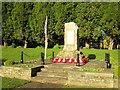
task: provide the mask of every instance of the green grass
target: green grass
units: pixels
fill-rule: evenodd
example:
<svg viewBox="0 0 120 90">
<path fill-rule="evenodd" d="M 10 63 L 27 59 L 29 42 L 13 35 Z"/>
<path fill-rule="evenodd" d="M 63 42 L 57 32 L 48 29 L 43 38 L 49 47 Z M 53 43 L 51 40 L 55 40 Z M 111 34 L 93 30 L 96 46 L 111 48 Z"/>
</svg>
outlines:
<svg viewBox="0 0 120 90">
<path fill-rule="evenodd" d="M 43 47 L 35 48 L 25 48 L 27 49 L 23 48 L 14 48 L 10 47 L 4 48 L 3 46 L 2 51 L 2 57 L 1 56 L 0 58 L 2 58 L 2 60 L 5 61 L 5 60 L 20 61 L 21 59 L 21 54 L 22 50 L 24 54 L 23 56 L 25 61 L 37 61 L 41 59 L 41 52 L 45 53 L 44 52 L 44 48 Z M 53 56 L 52 55 L 53 50 L 55 53 L 55 57 L 61 49 L 59 49 L 59 50 L 55 48 L 56 49 L 49 49 L 48 47 L 47 52 L 47 59 L 49 59 Z"/>
<path fill-rule="evenodd" d="M 23 50 L 24 54 L 24 59 L 25 61 L 34 60 L 40 59 L 40 52 L 44 51 L 43 50 L 43 48 L 26 48 L 28 49 L 22 48 L 13 48 L 7 47 L 9 48 L 2 48 L 2 60 L 6 60 L 19 61 L 21 60 L 21 53 Z"/>
<path fill-rule="evenodd" d="M 44 52 L 44 48 L 43 47 L 35 48 L 25 48 L 27 49 L 23 48 L 13 48 L 9 47 L 7 48 L 2 48 L 2 57 L 0 57 L 1 58 L 3 59 L 1 60 L 9 60 L 16 61 L 20 61 L 21 57 L 21 53 L 23 50 L 24 54 L 24 60 L 27 61 L 36 60 L 40 60 L 41 58 L 41 52 L 45 53 Z M 97 60 L 101 61 L 105 59 L 105 53 L 109 53 L 110 55 L 111 64 L 112 63 L 118 63 L 118 53 L 120 53 L 120 50 L 112 50 L 96 49 L 81 49 L 82 53 L 83 52 L 86 57 L 90 54 L 95 54 L 96 56 L 96 60 Z M 62 50 L 62 48 L 58 49 L 59 48 L 55 48 L 51 49 L 53 48 L 48 48 L 47 51 L 47 59 L 50 59 L 52 57 L 52 53 L 54 50 L 55 56 Z"/>
<path fill-rule="evenodd" d="M 2 90 L 9 90 L 11 88 L 15 88 L 23 85 L 30 82 L 30 81 L 18 79 L 14 78 L 10 78 L 2 77 Z M 0 76 L 0 78 L 1 78 L 1 77 Z"/>
<path fill-rule="evenodd" d="M 110 60 L 112 64 L 117 64 L 118 62 L 118 55 L 120 52 L 120 50 L 114 50 L 100 49 L 81 49 L 82 53 L 83 52 L 86 57 L 90 54 L 95 54 L 96 56 L 96 60 L 102 61 L 105 60 L 105 53 L 109 53 L 110 55 Z"/>
<path fill-rule="evenodd" d="M 21 57 L 21 53 L 23 50 L 24 54 L 24 61 L 39 61 L 41 58 L 41 52 L 45 53 L 44 52 L 44 48 L 43 47 L 31 48 L 26 48 L 26 49 L 19 47 L 21 48 L 14 48 L 10 47 L 4 48 L 2 46 L 2 57 L 1 56 L 0 58 L 3 58 L 2 59 L 4 63 L 4 59 L 5 60 L 20 61 Z M 105 60 L 105 53 L 109 53 L 110 55 L 110 60 L 112 64 L 112 66 L 115 70 L 113 71 L 115 71 L 115 75 L 118 75 L 118 62 L 120 50 L 115 50 L 99 49 L 83 49 L 79 50 L 82 51 L 87 58 L 89 54 L 94 54 L 96 55 L 96 59 L 94 60 L 103 61 Z M 52 57 L 52 53 L 54 50 L 55 57 L 62 49 L 63 48 L 58 48 L 58 46 L 57 46 L 53 48 L 48 48 L 47 51 L 47 60 L 51 60 L 49 59 Z"/>
</svg>

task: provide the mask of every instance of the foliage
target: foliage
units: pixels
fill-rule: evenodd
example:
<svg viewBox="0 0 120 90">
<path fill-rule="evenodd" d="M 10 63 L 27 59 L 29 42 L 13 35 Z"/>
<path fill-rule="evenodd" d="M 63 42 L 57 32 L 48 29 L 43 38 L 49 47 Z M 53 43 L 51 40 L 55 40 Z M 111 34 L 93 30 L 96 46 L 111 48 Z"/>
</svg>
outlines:
<svg viewBox="0 0 120 90">
<path fill-rule="evenodd" d="M 4 62 L 4 64 L 5 66 L 9 66 L 15 64 L 15 62 L 11 60 L 8 60 Z"/>
<path fill-rule="evenodd" d="M 21 46 L 17 46 L 17 48 L 24 48 Z"/>
<path fill-rule="evenodd" d="M 57 44 L 52 48 L 54 49 L 58 49 L 59 47 L 59 45 Z"/>
<path fill-rule="evenodd" d="M 20 40 L 29 42 L 27 43 L 32 45 L 34 41 L 35 42 L 40 45 L 44 45 L 44 31 L 45 17 L 48 16 L 47 32 L 49 45 L 51 47 L 55 45 L 56 44 L 63 44 L 64 40 L 64 24 L 68 22 L 76 22 L 79 28 L 79 35 L 83 40 L 89 44 L 91 42 L 97 41 L 102 42 L 105 38 L 107 36 L 111 39 L 112 39 L 118 43 L 116 44 L 120 43 L 119 40 L 120 31 L 118 27 L 119 27 L 119 24 L 117 24 L 118 20 L 118 3 L 116 2 L 108 2 L 104 3 L 100 2 L 90 2 L 92 3 L 84 2 L 57 2 L 8 2 L 3 2 L 2 5 L 2 27 L 3 33 L 2 38 L 6 43 L 10 43 L 10 45 L 13 43 L 17 44 Z M 110 43 L 109 41 L 109 47 L 110 45 L 111 41 Z"/>
<path fill-rule="evenodd" d="M 11 88 L 15 88 L 23 85 L 31 81 L 17 79 L 15 78 L 10 78 L 2 77 L 2 90 L 7 90 L 5 89 L 9 90 Z"/>
<path fill-rule="evenodd" d="M 115 77 L 120 77 L 119 71 L 120 67 L 120 66 L 116 66 L 118 65 L 114 66 L 114 73 Z"/>
</svg>

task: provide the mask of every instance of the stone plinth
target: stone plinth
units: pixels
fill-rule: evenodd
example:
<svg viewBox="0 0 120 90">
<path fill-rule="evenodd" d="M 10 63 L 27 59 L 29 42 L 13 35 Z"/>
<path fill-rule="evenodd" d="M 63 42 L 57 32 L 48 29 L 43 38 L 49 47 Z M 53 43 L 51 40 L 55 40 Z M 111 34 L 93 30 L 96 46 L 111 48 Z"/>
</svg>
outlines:
<svg viewBox="0 0 120 90">
<path fill-rule="evenodd" d="M 79 51 L 75 50 L 71 51 L 67 50 L 62 50 L 57 56 L 57 58 L 77 58 L 77 54 L 79 54 Z"/>
</svg>

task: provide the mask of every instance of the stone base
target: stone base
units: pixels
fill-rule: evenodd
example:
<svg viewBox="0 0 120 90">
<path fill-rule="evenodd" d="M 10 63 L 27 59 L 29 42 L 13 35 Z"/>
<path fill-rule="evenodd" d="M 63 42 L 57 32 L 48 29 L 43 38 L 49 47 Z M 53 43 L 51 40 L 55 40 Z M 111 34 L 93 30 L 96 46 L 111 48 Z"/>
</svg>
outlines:
<svg viewBox="0 0 120 90">
<path fill-rule="evenodd" d="M 43 68 L 43 66 L 38 66 L 30 68 L 21 67 L 7 66 L 2 66 L 0 69 L 0 76 L 3 77 L 17 78 L 20 79 L 31 80 L 31 77 L 33 77 L 37 75 L 37 72 L 41 71 L 41 68 Z"/>
<path fill-rule="evenodd" d="M 98 61 L 97 62 L 91 61 L 90 62 L 83 66 L 81 66 L 79 67 L 72 64 L 68 64 L 60 63 L 59 64 L 55 63 L 46 65 L 44 65 L 44 67 L 41 72 L 38 72 L 37 75 L 38 76 L 32 77 L 31 81 L 39 82 L 44 83 L 51 83 L 56 84 L 67 85 L 69 87 L 90 88 L 112 88 L 114 87 L 113 83 L 114 85 L 114 78 L 113 71 L 112 69 L 108 69 L 104 68 L 105 69 L 101 72 L 95 71 L 84 71 L 86 70 L 82 71 L 79 69 L 84 68 L 94 68 L 96 69 L 101 68 L 101 69 L 105 66 L 101 64 L 103 63 Z M 96 65 L 92 65 L 93 63 L 97 64 L 97 68 Z"/>
<path fill-rule="evenodd" d="M 77 50 L 72 51 L 62 50 L 57 56 L 57 58 L 77 58 L 77 54 L 81 53 Z"/>
</svg>

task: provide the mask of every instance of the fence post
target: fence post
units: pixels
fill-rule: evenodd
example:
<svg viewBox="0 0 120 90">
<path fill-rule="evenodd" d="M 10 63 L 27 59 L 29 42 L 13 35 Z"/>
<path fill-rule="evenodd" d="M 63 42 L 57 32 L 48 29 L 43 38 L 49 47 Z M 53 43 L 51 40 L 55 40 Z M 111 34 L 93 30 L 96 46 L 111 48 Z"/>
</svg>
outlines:
<svg viewBox="0 0 120 90">
<path fill-rule="evenodd" d="M 105 60 L 107 64 L 107 68 L 111 68 L 110 59 L 110 54 L 106 53 L 105 53 Z"/>
<path fill-rule="evenodd" d="M 45 53 L 41 52 L 41 60 L 43 61 L 40 63 L 44 65 L 45 64 L 44 59 L 44 54 Z"/>
<path fill-rule="evenodd" d="M 79 54 L 77 54 L 77 61 L 76 66 L 80 66 L 79 59 Z"/>
<path fill-rule="evenodd" d="M 21 53 L 21 58 L 20 63 L 23 63 L 23 50 Z"/>
</svg>

